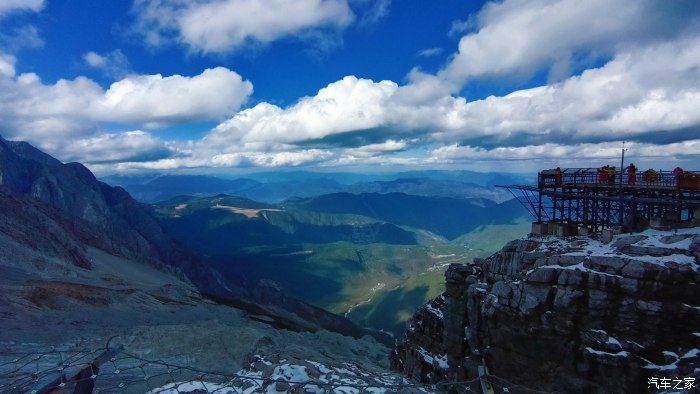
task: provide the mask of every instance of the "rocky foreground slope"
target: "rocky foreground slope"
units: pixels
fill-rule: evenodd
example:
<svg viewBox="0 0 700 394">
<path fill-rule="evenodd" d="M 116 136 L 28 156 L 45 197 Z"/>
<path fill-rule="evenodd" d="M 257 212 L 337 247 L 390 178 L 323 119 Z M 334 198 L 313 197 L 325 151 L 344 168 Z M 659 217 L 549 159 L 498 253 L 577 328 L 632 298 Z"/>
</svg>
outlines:
<svg viewBox="0 0 700 394">
<path fill-rule="evenodd" d="M 510 242 L 499 252 L 486 259 L 476 259 L 472 265 L 451 265 L 446 273 L 446 292 L 423 307 L 411 319 L 405 340 L 392 353 L 392 366 L 412 378 L 425 382 L 471 379 L 479 375 L 479 370 L 488 375 L 496 390 L 502 386 L 511 387 L 511 392 L 525 390 L 520 385 L 538 390 L 569 392 L 640 392 L 649 390 L 649 378 L 668 378 L 669 382 L 700 377 L 700 294 L 697 284 L 700 280 L 700 227 L 668 232 L 650 230 L 632 235 L 618 235 L 608 245 L 587 237 L 560 238 L 535 236 Z"/>
</svg>

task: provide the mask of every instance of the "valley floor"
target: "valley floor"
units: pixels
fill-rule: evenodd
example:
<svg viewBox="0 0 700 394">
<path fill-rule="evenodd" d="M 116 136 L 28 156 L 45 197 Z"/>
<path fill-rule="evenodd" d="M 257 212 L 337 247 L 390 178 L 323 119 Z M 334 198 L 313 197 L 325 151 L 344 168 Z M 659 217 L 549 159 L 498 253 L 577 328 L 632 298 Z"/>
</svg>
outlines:
<svg viewBox="0 0 700 394">
<path fill-rule="evenodd" d="M 343 313 L 358 324 L 391 333 L 398 338 L 402 336 L 407 322 L 416 310 L 427 302 L 443 293 L 445 289 L 444 274 L 450 263 L 468 264 L 475 258 L 487 257 L 501 248 L 510 240 L 522 237 L 529 231 L 530 223 L 523 220 L 512 224 L 482 226 L 449 243 L 436 242 L 428 246 L 421 267 L 414 272 L 393 277 L 386 275 L 377 277 L 383 281 L 377 283 L 367 280 L 363 282 L 353 282 L 342 295 L 347 299 L 338 306 L 328 308 L 337 313 Z M 348 307 L 348 302 L 356 302 Z"/>
</svg>

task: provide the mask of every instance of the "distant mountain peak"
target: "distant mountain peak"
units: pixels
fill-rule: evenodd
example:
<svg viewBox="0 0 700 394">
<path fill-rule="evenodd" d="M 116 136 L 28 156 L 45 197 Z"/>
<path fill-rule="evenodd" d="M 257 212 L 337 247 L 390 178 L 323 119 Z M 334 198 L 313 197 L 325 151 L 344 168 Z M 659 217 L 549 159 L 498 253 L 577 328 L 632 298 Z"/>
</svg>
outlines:
<svg viewBox="0 0 700 394">
<path fill-rule="evenodd" d="M 22 141 L 12 141 L 6 140 L 0 136 L 0 147 L 3 146 L 16 155 L 24 159 L 35 161 L 44 165 L 53 166 L 62 165 L 61 161 L 60 161 L 38 149 L 26 142 Z"/>
</svg>

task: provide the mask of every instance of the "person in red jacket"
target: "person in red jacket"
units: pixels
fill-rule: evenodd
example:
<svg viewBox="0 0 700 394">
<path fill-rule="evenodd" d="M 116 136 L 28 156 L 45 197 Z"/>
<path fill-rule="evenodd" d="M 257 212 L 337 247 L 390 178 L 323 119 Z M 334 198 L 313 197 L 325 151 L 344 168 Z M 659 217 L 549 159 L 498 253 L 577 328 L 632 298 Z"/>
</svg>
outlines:
<svg viewBox="0 0 700 394">
<path fill-rule="evenodd" d="M 681 167 L 677 167 L 675 168 L 674 168 L 673 172 L 677 186 L 680 185 L 680 178 L 684 171 L 683 170 Z"/>
<path fill-rule="evenodd" d="M 631 185 L 635 185 L 636 183 L 636 173 L 637 169 L 635 165 L 633 163 L 629 163 L 631 164 L 627 167 L 628 179 L 628 184 Z"/>
</svg>

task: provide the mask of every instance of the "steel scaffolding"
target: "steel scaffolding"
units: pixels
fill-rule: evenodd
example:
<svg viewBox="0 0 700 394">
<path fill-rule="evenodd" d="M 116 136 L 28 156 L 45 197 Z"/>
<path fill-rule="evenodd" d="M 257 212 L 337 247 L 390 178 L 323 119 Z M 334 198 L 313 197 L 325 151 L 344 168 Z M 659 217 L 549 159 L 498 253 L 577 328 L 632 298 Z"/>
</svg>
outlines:
<svg viewBox="0 0 700 394">
<path fill-rule="evenodd" d="M 568 169 L 547 170 L 539 172 L 537 186 L 521 185 L 498 185 L 508 190 L 518 199 L 538 223 L 549 222 L 561 223 L 598 232 L 603 229 L 619 226 L 626 229 L 632 229 L 646 225 L 653 221 L 672 227 L 682 225 L 693 220 L 700 205 L 700 172 L 690 171 L 675 174 L 670 171 L 648 171 L 641 173 L 622 173 L 611 168 L 604 170 L 594 168 L 566 168 Z"/>
</svg>

